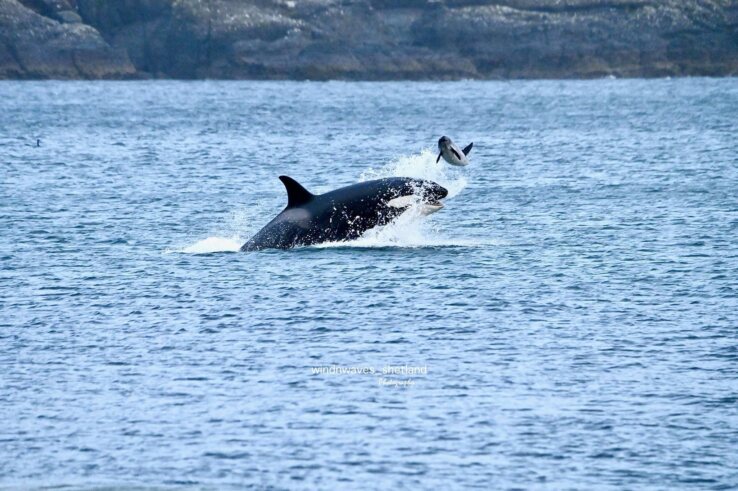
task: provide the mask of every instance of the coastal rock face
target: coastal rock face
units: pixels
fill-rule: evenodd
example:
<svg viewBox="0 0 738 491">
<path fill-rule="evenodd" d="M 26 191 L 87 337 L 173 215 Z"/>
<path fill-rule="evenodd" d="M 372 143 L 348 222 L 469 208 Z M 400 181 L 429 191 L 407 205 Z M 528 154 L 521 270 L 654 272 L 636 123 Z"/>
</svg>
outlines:
<svg viewBox="0 0 738 491">
<path fill-rule="evenodd" d="M 128 59 L 125 50 L 115 49 L 110 46 L 96 29 L 84 23 L 74 7 L 65 1 L 32 1 L 0 0 L 0 78 L 58 78 L 67 79 L 90 78 L 122 78 L 135 76 L 136 70 Z"/>
<path fill-rule="evenodd" d="M 738 0 L 145 0 L 0 0 L 0 77 L 75 78 L 137 77 L 299 79 L 421 79 L 640 76 L 716 75 L 738 74 Z"/>
</svg>

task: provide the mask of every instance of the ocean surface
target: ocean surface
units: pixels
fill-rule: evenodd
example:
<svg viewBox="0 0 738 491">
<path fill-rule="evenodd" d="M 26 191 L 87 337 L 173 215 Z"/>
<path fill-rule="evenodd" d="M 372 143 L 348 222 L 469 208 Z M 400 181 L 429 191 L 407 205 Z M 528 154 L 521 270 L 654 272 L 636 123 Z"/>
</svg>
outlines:
<svg viewBox="0 0 738 491">
<path fill-rule="evenodd" d="M 718 79 L 393 83 L 225 82 L 0 82 L 0 488 L 379 489 L 736 489 L 738 485 L 738 78 Z M 236 250 L 286 205 L 280 174 L 291 176 L 316 193 L 377 177 L 408 176 L 432 179 L 450 189 L 443 210 L 424 219 L 411 212 L 353 242 L 242 254 Z M 468 168 L 436 163 L 436 141 L 446 134 L 461 146 L 474 141 Z"/>
</svg>

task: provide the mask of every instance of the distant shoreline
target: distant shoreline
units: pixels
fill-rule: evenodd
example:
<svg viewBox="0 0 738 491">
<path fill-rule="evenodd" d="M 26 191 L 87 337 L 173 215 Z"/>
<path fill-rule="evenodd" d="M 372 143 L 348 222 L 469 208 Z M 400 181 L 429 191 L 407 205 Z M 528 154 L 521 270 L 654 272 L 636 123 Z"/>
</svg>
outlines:
<svg viewBox="0 0 738 491">
<path fill-rule="evenodd" d="M 546 0 L 355 0 L 350 2 L 335 0 L 234 2 L 186 0 L 156 0 L 127 3 L 86 0 L 0 0 L 0 79 L 25 80 L 169 79 L 188 80 L 309 80 L 383 81 L 506 80 L 629 78 L 652 78 L 698 76 L 722 77 L 738 75 L 738 4 L 717 0 L 560 0 L 553 4 Z"/>
<path fill-rule="evenodd" d="M 83 82 L 108 83 L 172 82 L 191 83 L 211 82 L 228 83 L 250 82 L 261 83 L 285 82 L 290 83 L 356 83 L 379 84 L 407 83 L 430 84 L 484 83 L 493 82 L 505 83 L 514 82 L 586 82 L 609 81 L 660 81 L 694 79 L 712 79 L 716 80 L 738 78 L 738 74 L 729 74 L 716 76 L 700 75 L 667 76 L 657 77 L 602 77 L 580 78 L 521 78 L 499 79 L 455 79 L 451 80 L 415 79 L 372 80 L 354 79 L 328 79 L 322 80 L 300 79 L 227 79 L 205 78 L 194 79 L 176 78 L 123 78 L 119 79 L 109 78 L 100 79 L 66 78 L 10 78 L 0 79 L 0 83 L 28 82 L 32 83 L 47 82 L 65 82 L 74 83 Z"/>
</svg>

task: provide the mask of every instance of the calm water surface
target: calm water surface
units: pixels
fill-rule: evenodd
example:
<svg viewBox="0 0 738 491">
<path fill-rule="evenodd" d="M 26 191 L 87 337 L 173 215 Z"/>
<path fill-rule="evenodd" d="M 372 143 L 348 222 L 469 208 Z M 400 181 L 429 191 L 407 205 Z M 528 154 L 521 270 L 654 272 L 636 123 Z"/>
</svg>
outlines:
<svg viewBox="0 0 738 491">
<path fill-rule="evenodd" d="M 637 81 L 442 83 L 1 82 L 0 100 L 0 487 L 148 487 L 316 489 L 736 489 L 738 474 L 738 78 Z M 442 211 L 424 220 L 410 215 L 353 243 L 245 254 L 232 252 L 285 206 L 280 174 L 290 175 L 316 193 L 378 176 L 404 175 L 434 179 L 452 191 Z M 462 145 L 474 140 L 470 166 L 460 169 L 435 163 L 435 141 L 444 133 Z M 382 374 L 387 366 L 419 367 L 417 373 Z M 353 367 L 370 373 L 336 373 Z"/>
</svg>

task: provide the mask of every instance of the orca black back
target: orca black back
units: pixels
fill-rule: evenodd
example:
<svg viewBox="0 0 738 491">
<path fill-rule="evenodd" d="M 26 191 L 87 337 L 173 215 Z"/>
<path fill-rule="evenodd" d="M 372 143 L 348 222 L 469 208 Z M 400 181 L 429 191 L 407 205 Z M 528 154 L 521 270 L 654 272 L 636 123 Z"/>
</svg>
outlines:
<svg viewBox="0 0 738 491">
<path fill-rule="evenodd" d="M 287 176 L 279 176 L 287 192 L 287 205 L 284 210 L 241 247 L 241 251 L 250 251 L 268 248 L 278 248 L 283 249 L 320 243 L 351 240 L 360 237 L 366 230 L 387 224 L 408 209 L 409 205 L 394 206 L 390 203 L 393 199 L 405 196 L 416 196 L 421 200 L 428 202 L 435 202 L 447 196 L 447 190 L 434 182 L 425 180 L 401 177 L 384 178 L 355 184 L 322 194 L 312 194 L 295 180 Z"/>
</svg>

